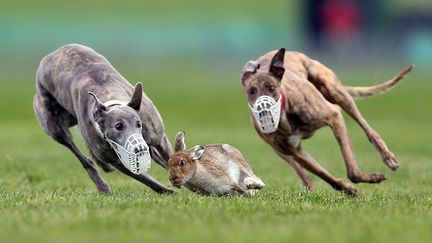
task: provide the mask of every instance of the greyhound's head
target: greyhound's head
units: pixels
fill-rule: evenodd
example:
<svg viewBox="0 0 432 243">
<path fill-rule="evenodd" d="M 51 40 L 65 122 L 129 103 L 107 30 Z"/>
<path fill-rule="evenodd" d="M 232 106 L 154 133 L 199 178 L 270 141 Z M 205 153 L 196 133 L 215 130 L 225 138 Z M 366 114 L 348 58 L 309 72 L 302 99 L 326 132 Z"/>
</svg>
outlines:
<svg viewBox="0 0 432 243">
<path fill-rule="evenodd" d="M 260 64 L 255 61 L 250 61 L 246 63 L 241 74 L 242 86 L 247 97 L 249 106 L 257 124 L 263 133 L 270 133 L 276 131 L 278 127 L 282 105 L 284 99 L 281 87 L 281 81 L 285 70 L 283 66 L 284 63 L 285 49 L 281 48 L 274 55 L 271 60 L 268 70 L 260 70 Z"/>
<path fill-rule="evenodd" d="M 89 92 L 89 94 L 95 98 L 95 108 L 93 112 L 93 116 L 95 123 L 95 127 L 101 137 L 103 137 L 110 145 L 124 165 L 134 173 L 138 174 L 144 171 L 147 171 L 150 165 L 150 159 L 148 146 L 142 136 L 142 123 L 138 113 L 141 104 L 142 94 L 142 83 L 137 83 L 130 101 L 126 103 L 119 101 L 109 101 L 102 103 L 94 93 Z"/>
</svg>

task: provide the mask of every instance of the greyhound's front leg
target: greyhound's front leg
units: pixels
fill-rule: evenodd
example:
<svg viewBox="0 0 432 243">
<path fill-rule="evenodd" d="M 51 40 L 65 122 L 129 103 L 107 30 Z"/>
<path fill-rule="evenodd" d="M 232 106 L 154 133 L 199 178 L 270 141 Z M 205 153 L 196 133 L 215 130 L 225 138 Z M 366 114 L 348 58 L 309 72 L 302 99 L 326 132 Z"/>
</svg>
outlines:
<svg viewBox="0 0 432 243">
<path fill-rule="evenodd" d="M 302 166 L 300 166 L 296 160 L 291 156 L 280 152 L 277 150 L 275 150 L 276 153 L 290 165 L 291 165 L 297 174 L 300 178 L 304 186 L 309 190 L 314 190 L 314 185 L 312 180 L 306 173 Z"/>
<path fill-rule="evenodd" d="M 69 148 L 72 152 L 79 160 L 91 179 L 96 185 L 99 192 L 105 194 L 112 194 L 112 190 L 110 186 L 104 181 L 98 172 L 93 162 L 82 154 L 76 146 L 70 139 L 68 142 L 64 143 L 65 146 Z"/>
<path fill-rule="evenodd" d="M 357 195 L 357 190 L 350 184 L 344 181 L 333 176 L 307 153 L 300 147 L 296 148 L 292 148 L 290 151 L 293 157 L 302 167 L 316 175 L 328 183 L 337 190 L 343 191 L 353 196 Z"/>
<path fill-rule="evenodd" d="M 131 172 L 123 166 L 119 164 L 120 165 L 115 165 L 116 168 L 123 173 L 133 178 L 149 187 L 158 193 L 163 194 L 173 194 L 176 192 L 175 191 L 171 189 L 166 187 L 158 182 L 153 178 L 149 175 L 145 173 L 146 174 L 135 174 Z"/>
</svg>

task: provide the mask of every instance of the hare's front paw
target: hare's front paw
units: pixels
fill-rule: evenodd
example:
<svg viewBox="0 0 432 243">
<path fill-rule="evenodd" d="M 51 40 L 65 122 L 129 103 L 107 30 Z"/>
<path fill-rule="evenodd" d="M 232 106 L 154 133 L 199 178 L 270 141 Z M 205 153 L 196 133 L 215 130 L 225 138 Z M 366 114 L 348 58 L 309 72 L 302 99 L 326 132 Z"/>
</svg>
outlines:
<svg viewBox="0 0 432 243">
<path fill-rule="evenodd" d="M 244 182 L 247 188 L 250 189 L 260 189 L 264 187 L 266 185 L 258 178 L 250 177 L 246 177 L 244 180 Z"/>
</svg>

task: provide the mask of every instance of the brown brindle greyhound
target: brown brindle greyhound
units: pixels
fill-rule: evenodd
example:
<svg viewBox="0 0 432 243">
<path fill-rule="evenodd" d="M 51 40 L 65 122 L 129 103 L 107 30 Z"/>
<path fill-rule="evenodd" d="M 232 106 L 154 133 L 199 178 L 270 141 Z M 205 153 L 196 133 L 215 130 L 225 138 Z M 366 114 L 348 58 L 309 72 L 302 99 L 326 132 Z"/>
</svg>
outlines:
<svg viewBox="0 0 432 243">
<path fill-rule="evenodd" d="M 380 94 L 388 90 L 400 81 L 408 73 L 412 70 L 413 66 L 409 66 L 391 80 L 375 86 L 367 87 L 351 87 L 343 86 L 339 79 L 329 68 L 299 52 L 287 52 L 283 49 L 271 51 L 254 61 L 250 61 L 246 63 L 241 74 L 242 86 L 248 99 L 254 127 L 262 139 L 271 146 L 278 155 L 292 166 L 308 189 L 313 189 L 314 185 L 310 177 L 306 174 L 305 169 L 318 176 L 335 188 L 351 195 L 356 195 L 357 191 L 351 184 L 333 176 L 301 148 L 301 140 L 310 138 L 316 130 L 327 125 L 330 126 L 340 146 L 345 162 L 348 178 L 353 182 L 379 183 L 387 178 L 382 173 L 373 173 L 369 174 L 361 172 L 357 164 L 344 120 L 342 115 L 341 108 L 351 116 L 362 128 L 370 141 L 380 153 L 385 164 L 394 171 L 398 168 L 398 164 L 393 153 L 389 150 L 382 138 L 367 122 L 362 116 L 355 104 L 354 99 Z"/>
</svg>

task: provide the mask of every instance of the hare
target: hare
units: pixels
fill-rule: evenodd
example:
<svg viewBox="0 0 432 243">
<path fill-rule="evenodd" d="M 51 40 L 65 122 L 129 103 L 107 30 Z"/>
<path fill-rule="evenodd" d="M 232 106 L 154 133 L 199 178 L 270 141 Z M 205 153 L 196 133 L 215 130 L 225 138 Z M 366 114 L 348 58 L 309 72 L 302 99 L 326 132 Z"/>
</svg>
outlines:
<svg viewBox="0 0 432 243">
<path fill-rule="evenodd" d="M 175 140 L 175 151 L 168 161 L 169 169 L 169 179 L 173 185 L 179 188 L 183 185 L 192 191 L 205 195 L 215 195 L 220 196 L 227 195 L 246 194 L 254 195 L 257 191 L 265 186 L 261 179 L 255 176 L 251 168 L 239 150 L 227 144 L 212 144 L 204 146 L 199 145 L 195 146 L 191 149 L 187 150 L 184 140 L 185 133 L 181 131 L 177 133 Z"/>
</svg>

